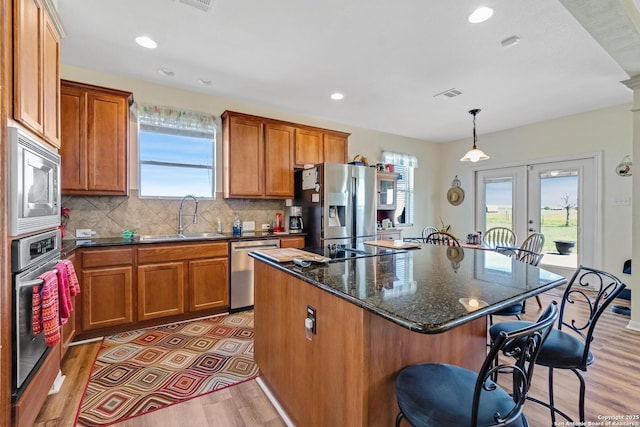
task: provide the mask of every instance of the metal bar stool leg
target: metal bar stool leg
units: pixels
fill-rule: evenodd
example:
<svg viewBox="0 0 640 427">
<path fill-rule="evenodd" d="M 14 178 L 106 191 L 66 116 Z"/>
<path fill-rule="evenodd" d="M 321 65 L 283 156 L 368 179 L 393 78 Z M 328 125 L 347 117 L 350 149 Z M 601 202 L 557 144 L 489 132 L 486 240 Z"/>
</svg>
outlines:
<svg viewBox="0 0 640 427">
<path fill-rule="evenodd" d="M 579 379 L 580 383 L 579 404 L 579 413 L 580 421 L 581 423 L 585 423 L 585 409 L 584 405 L 586 386 L 585 381 L 583 377 L 577 370 L 573 370 Z"/>
<path fill-rule="evenodd" d="M 554 403 L 553 380 L 553 368 L 550 367 L 549 370 L 548 380 L 549 386 L 549 407 L 551 415 L 552 425 L 556 425 L 555 408 Z"/>
</svg>

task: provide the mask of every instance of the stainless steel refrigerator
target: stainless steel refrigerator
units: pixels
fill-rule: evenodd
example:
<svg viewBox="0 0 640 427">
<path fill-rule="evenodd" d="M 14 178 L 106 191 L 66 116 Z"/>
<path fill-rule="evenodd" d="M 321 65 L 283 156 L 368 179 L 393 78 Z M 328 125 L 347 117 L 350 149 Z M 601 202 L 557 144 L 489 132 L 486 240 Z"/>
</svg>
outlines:
<svg viewBox="0 0 640 427">
<path fill-rule="evenodd" d="M 307 247 L 321 248 L 333 244 L 353 247 L 367 240 L 376 240 L 376 168 L 355 165 L 328 163 L 321 163 L 311 168 L 297 171 L 295 175 L 296 195 L 295 205 L 301 205 Z"/>
</svg>

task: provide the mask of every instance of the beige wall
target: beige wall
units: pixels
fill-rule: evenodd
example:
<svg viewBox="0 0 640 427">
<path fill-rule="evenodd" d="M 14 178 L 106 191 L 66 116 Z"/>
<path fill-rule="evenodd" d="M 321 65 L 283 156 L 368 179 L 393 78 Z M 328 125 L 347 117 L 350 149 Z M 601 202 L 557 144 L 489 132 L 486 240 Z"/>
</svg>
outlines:
<svg viewBox="0 0 640 427">
<path fill-rule="evenodd" d="M 629 282 L 629 276 L 622 275 L 623 262 L 632 257 L 632 206 L 613 206 L 613 200 L 632 197 L 632 178 L 618 176 L 615 172 L 615 167 L 624 156 L 632 153 L 632 139 L 633 127 L 631 105 L 622 105 L 533 124 L 490 134 L 479 134 L 478 145 L 492 158 L 482 163 L 482 167 L 497 167 L 523 161 L 569 156 L 577 153 L 602 152 L 602 207 L 603 229 L 602 265 L 593 267 L 602 268 Z M 471 183 L 473 164 L 459 162 L 459 158 L 468 150 L 472 143 L 470 138 L 441 146 L 441 170 L 447 170 L 446 179 L 439 187 L 438 199 L 444 200 L 453 175 L 458 174 L 466 191 L 472 193 Z M 442 202 L 440 213 L 450 222 L 455 233 L 463 235 L 470 231 L 468 226 L 473 220 L 473 206 L 470 198 L 457 207 Z"/>
</svg>

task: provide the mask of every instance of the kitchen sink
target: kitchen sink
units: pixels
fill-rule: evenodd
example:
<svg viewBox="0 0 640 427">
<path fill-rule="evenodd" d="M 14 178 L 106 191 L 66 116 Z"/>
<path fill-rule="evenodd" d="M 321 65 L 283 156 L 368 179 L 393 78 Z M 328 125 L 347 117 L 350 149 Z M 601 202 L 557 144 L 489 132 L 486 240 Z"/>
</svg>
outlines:
<svg viewBox="0 0 640 427">
<path fill-rule="evenodd" d="M 165 241 L 188 240 L 211 239 L 215 239 L 226 238 L 223 234 L 211 232 L 206 233 L 191 233 L 177 234 L 155 235 L 144 235 L 140 236 L 140 241 Z"/>
</svg>

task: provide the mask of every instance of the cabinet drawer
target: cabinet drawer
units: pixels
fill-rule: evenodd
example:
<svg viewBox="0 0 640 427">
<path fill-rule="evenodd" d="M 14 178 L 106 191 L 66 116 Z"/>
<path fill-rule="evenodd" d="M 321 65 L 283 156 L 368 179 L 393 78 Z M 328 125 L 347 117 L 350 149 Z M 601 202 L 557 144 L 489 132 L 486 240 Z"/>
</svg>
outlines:
<svg viewBox="0 0 640 427">
<path fill-rule="evenodd" d="M 159 262 L 166 262 L 207 258 L 224 257 L 228 256 L 228 242 L 217 242 L 215 243 L 193 244 L 159 245 L 152 245 L 148 247 L 141 247 L 137 249 L 138 253 L 138 263 L 141 264 Z"/>
<path fill-rule="evenodd" d="M 90 268 L 121 265 L 132 265 L 133 261 L 134 253 L 132 248 L 121 248 L 117 249 L 99 249 L 88 251 L 82 251 L 82 268 Z"/>
</svg>

